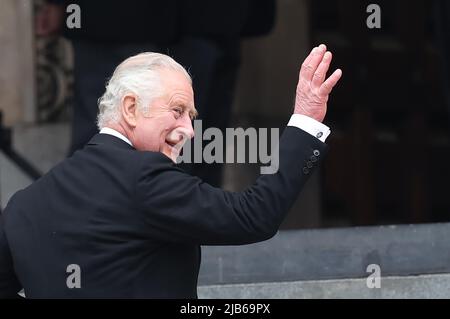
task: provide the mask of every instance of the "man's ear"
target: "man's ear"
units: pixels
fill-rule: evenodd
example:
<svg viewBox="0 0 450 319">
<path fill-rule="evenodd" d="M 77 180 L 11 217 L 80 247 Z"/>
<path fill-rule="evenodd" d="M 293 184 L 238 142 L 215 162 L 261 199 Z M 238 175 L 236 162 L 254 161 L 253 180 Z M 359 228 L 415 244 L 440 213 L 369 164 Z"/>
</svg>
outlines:
<svg viewBox="0 0 450 319">
<path fill-rule="evenodd" d="M 131 94 L 126 94 L 122 99 L 121 108 L 121 112 L 123 117 L 125 121 L 129 126 L 134 128 L 136 126 L 137 122 L 137 99 L 135 95 Z"/>
</svg>

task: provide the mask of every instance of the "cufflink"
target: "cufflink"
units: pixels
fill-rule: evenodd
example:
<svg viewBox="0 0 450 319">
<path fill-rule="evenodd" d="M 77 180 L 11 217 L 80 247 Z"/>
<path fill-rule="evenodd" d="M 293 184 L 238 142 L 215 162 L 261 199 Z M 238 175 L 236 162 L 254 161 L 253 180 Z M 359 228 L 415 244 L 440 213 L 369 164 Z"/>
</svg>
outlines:
<svg viewBox="0 0 450 319">
<path fill-rule="evenodd" d="M 314 150 L 313 152 L 314 156 L 318 157 L 320 155 L 320 151 L 318 150 Z"/>
<path fill-rule="evenodd" d="M 318 132 L 316 135 L 317 138 L 321 138 L 323 136 L 323 132 Z"/>
</svg>

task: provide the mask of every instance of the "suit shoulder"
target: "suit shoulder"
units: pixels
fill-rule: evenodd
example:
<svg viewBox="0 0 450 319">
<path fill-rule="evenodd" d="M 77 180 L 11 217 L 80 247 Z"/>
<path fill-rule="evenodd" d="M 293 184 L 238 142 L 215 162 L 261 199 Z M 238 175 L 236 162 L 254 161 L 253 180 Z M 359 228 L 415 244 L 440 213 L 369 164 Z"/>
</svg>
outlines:
<svg viewBox="0 0 450 319">
<path fill-rule="evenodd" d="M 5 219 L 15 208 L 17 203 L 20 203 L 24 201 L 24 198 L 23 198 L 26 188 L 21 190 L 20 190 L 13 194 L 9 200 L 5 208 L 0 214 L 3 219 Z"/>
<path fill-rule="evenodd" d="M 173 164 L 172 160 L 162 153 L 158 152 L 146 151 L 137 151 L 140 155 L 141 160 L 145 163 L 154 164 L 165 165 L 169 165 L 169 166 L 173 165 Z"/>
<path fill-rule="evenodd" d="M 140 155 L 140 168 L 147 171 L 150 170 L 157 170 L 178 169 L 176 165 L 172 161 L 172 160 L 162 153 L 158 152 L 144 151 L 139 151 Z"/>
</svg>

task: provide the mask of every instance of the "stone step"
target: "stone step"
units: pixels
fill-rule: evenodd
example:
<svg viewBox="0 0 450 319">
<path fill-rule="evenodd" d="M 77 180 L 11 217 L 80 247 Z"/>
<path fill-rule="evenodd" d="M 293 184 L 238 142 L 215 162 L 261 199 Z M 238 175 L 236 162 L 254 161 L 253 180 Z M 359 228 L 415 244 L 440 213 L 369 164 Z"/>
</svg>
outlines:
<svg viewBox="0 0 450 319">
<path fill-rule="evenodd" d="M 450 299 L 450 274 L 433 275 L 407 276 L 401 277 L 397 276 L 387 277 L 382 277 L 380 283 L 380 288 L 369 288 L 367 284 L 367 279 L 352 279 L 309 281 L 279 282 L 267 283 L 243 284 L 201 286 L 198 289 L 198 295 L 200 299 L 306 299 L 439 299 Z"/>
<path fill-rule="evenodd" d="M 231 284 L 341 279 L 350 278 L 366 278 L 369 274 L 368 265 L 378 265 L 382 276 L 411 276 L 429 274 L 450 273 L 450 243 L 447 238 L 450 231 L 450 223 L 403 225 L 381 226 L 281 231 L 273 238 L 267 241 L 249 245 L 237 246 L 202 246 L 202 262 L 199 278 L 199 284 L 204 285 Z"/>
</svg>

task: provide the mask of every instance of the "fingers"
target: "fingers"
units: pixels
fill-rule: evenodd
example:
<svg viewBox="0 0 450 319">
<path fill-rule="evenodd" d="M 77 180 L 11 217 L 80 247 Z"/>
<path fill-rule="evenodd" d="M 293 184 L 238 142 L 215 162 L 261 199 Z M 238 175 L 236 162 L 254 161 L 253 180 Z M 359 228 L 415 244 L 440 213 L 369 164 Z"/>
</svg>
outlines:
<svg viewBox="0 0 450 319">
<path fill-rule="evenodd" d="M 302 66 L 304 65 L 308 65 L 311 59 L 314 54 L 316 49 L 318 48 L 316 47 L 314 47 L 311 51 L 310 53 L 304 61 L 302 65 Z"/>
<path fill-rule="evenodd" d="M 320 88 L 320 87 L 324 81 L 330 65 L 332 58 L 332 56 L 331 52 L 327 51 L 324 55 L 322 60 L 321 61 L 314 74 L 312 80 L 312 87 L 315 88 Z"/>
<path fill-rule="evenodd" d="M 299 78 L 305 81 L 310 82 L 313 88 L 319 89 L 319 96 L 326 96 L 330 94 L 333 88 L 342 76 L 342 71 L 338 69 L 326 80 L 326 74 L 328 71 L 331 63 L 332 57 L 331 52 L 326 51 L 326 46 L 322 44 L 318 47 L 315 47 L 304 61 L 301 68 Z"/>
<path fill-rule="evenodd" d="M 339 69 L 338 69 L 333 72 L 333 73 L 320 87 L 319 91 L 319 95 L 324 96 L 326 96 L 330 94 L 333 88 L 342 76 L 342 71 Z"/>
<path fill-rule="evenodd" d="M 322 44 L 318 47 L 314 48 L 310 54 L 305 60 L 302 65 L 300 72 L 300 78 L 310 82 L 318 66 L 322 60 L 323 56 L 326 51 L 326 46 Z"/>
</svg>

